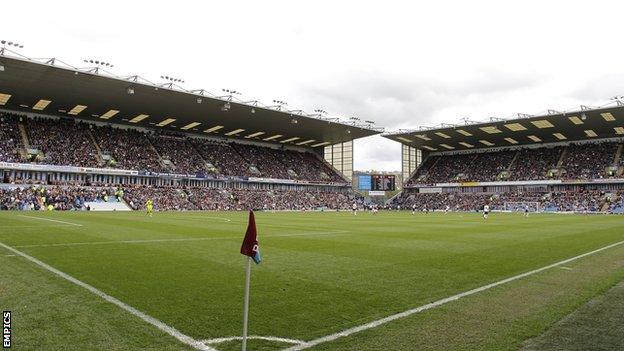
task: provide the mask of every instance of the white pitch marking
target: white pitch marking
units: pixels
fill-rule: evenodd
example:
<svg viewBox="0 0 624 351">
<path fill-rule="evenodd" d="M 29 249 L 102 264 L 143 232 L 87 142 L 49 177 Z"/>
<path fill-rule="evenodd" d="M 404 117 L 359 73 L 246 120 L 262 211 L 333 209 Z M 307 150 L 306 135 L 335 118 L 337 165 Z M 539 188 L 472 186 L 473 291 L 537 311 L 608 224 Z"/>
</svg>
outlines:
<svg viewBox="0 0 624 351">
<path fill-rule="evenodd" d="M 269 336 L 248 336 L 247 339 L 260 340 L 279 342 L 293 344 L 301 344 L 305 342 L 301 340 Z M 242 340 L 242 336 L 235 336 L 233 337 L 227 337 L 210 339 L 199 341 L 206 344 L 217 344 L 232 341 L 238 340 Z"/>
<path fill-rule="evenodd" d="M 207 216 L 198 217 L 194 216 L 185 216 L 178 218 L 173 218 L 176 219 L 180 220 L 191 219 L 216 219 L 223 220 L 226 222 L 232 222 L 232 220 L 228 218 L 223 217 Z"/>
<path fill-rule="evenodd" d="M 52 219 L 44 218 L 39 217 L 22 215 L 18 215 L 19 217 L 23 217 L 25 218 L 43 220 L 48 221 L 65 224 L 67 225 L 78 226 L 83 226 L 82 224 L 78 224 L 64 221 Z"/>
<path fill-rule="evenodd" d="M 566 270 L 568 270 L 572 271 L 574 269 L 569 267 L 563 266 L 562 266 L 558 268 Z"/>
<path fill-rule="evenodd" d="M 44 244 L 20 245 L 13 246 L 19 248 L 45 247 L 66 246 L 98 245 L 113 244 L 123 244 L 146 243 L 173 242 L 198 241 L 230 239 L 239 239 L 238 237 L 231 236 L 227 237 L 211 237 L 189 238 L 154 239 L 138 240 L 108 241 L 80 242 L 66 243 Z M 262 236 L 259 238 L 284 237 L 309 236 L 337 235 L 349 233 L 347 230 L 337 230 L 339 231 L 323 232 L 295 233 Z"/>
<path fill-rule="evenodd" d="M 344 330 L 337 333 L 318 338 L 307 342 L 284 349 L 283 351 L 298 351 L 303 350 L 328 342 L 357 333 L 383 325 L 392 321 L 431 309 L 435 308 L 453 301 L 491 289 L 495 287 L 515 281 L 555 267 L 563 265 L 576 260 L 608 249 L 616 246 L 624 244 L 623 240 L 586 253 L 549 265 L 486 285 L 421 306 L 361 325 Z"/>
<path fill-rule="evenodd" d="M 52 226 L 56 226 L 60 227 L 65 226 L 69 226 L 69 224 L 43 224 L 41 225 L 16 225 L 6 226 L 2 226 L 3 230 L 5 228 L 46 228 Z"/>
<path fill-rule="evenodd" d="M 0 246 L 20 256 L 53 273 L 85 289 L 107 301 L 119 307 L 146 322 L 156 327 L 162 331 L 174 337 L 183 343 L 192 347 L 198 350 L 207 351 L 218 351 L 180 332 L 174 328 L 144 313 L 109 295 L 88 284 L 81 281 L 43 262 L 12 247 L 6 245 L 0 242 Z"/>
</svg>

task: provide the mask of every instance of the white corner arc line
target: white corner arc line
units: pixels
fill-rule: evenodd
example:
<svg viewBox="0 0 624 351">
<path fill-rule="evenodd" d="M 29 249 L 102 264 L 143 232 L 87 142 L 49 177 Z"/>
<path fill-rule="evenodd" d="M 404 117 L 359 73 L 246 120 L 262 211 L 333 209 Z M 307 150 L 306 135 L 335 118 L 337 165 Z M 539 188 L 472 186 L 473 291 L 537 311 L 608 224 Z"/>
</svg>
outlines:
<svg viewBox="0 0 624 351">
<path fill-rule="evenodd" d="M 218 351 L 180 332 L 174 328 L 148 315 L 105 293 L 92 286 L 77 279 L 39 260 L 29 255 L 0 242 L 0 246 L 24 258 L 72 283 L 73 283 L 85 289 L 107 301 L 115 305 L 146 322 L 154 326 L 185 344 L 201 351 Z"/>
<path fill-rule="evenodd" d="M 623 240 L 586 253 L 570 258 L 530 271 L 508 278 L 486 285 L 454 295 L 434 302 L 411 309 L 374 321 L 329 335 L 325 336 L 297 345 L 285 349 L 282 351 L 298 351 L 303 350 L 328 342 L 357 333 L 380 326 L 389 322 L 431 309 L 435 308 L 453 301 L 491 289 L 500 285 L 506 284 L 535 274 L 576 260 L 624 244 Z"/>
<path fill-rule="evenodd" d="M 300 340 L 285 338 L 270 336 L 249 336 L 246 338 L 253 340 L 262 340 L 269 341 L 286 343 L 291 344 L 302 344 L 306 342 Z M 206 344 L 217 344 L 231 341 L 242 340 L 242 336 L 235 336 L 233 337 L 226 337 L 203 340 L 199 341 Z"/>
<path fill-rule="evenodd" d="M 84 226 L 81 224 L 73 223 L 59 220 L 44 218 L 34 216 L 18 215 L 19 217 L 23 217 L 25 218 L 41 220 L 48 221 L 65 224 L 67 225 L 78 226 Z"/>
</svg>

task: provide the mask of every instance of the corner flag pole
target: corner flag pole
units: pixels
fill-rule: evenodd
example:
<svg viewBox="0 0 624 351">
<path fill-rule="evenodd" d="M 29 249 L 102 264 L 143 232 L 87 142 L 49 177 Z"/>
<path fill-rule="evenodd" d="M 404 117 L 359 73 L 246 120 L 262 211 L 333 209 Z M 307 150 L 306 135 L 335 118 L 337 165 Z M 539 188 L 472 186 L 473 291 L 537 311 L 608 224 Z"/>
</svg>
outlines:
<svg viewBox="0 0 624 351">
<path fill-rule="evenodd" d="M 245 289 L 244 303 L 243 326 L 242 347 L 242 351 L 246 351 L 248 331 L 248 318 L 249 306 L 250 286 L 251 264 L 252 258 L 247 256 Z"/>
<path fill-rule="evenodd" d="M 257 265 L 262 261 L 257 239 L 257 233 L 254 214 L 252 210 L 249 211 L 249 221 L 243 242 L 241 248 L 240 253 L 247 256 L 245 291 L 244 303 L 243 326 L 242 351 L 246 351 L 248 332 L 248 316 L 249 310 L 250 288 L 251 265 L 252 259 Z"/>
</svg>

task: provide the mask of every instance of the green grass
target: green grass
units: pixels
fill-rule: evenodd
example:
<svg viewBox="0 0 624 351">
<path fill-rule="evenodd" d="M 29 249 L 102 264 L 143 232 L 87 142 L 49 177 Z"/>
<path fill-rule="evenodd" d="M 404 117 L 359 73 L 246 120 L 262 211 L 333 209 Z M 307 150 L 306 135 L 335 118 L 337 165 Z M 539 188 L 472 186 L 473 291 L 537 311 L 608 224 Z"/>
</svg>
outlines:
<svg viewBox="0 0 624 351">
<path fill-rule="evenodd" d="M 378 214 L 308 213 L 257 213 L 257 220 L 263 264 L 253 267 L 250 324 L 251 334 L 309 340 L 377 319 L 624 240 L 624 221 L 616 216 L 535 215 L 527 219 L 514 214 L 494 214 L 486 222 L 477 214 L 436 214 L 382 213 Z M 151 219 L 140 213 L 13 213 L 0 213 L 0 241 L 71 275 L 199 340 L 240 335 L 244 276 L 244 258 L 238 253 L 246 224 L 246 213 L 158 213 Z M 624 278 L 624 247 L 620 246 L 569 264 L 574 270 L 555 269 L 371 330 L 316 347 L 320 350 L 410 350 L 417 344 L 419 349 L 516 350 L 524 340 L 538 335 L 579 306 Z M 0 308 L 13 310 L 15 350 L 185 350 L 189 349 L 150 325 L 78 287 L 0 248 Z M 288 345 L 251 340 L 251 350 L 276 350 Z M 82 224 L 74 226 L 24 217 L 33 216 Z M 237 341 L 215 346 L 220 350 L 234 350 L 240 347 Z"/>
<path fill-rule="evenodd" d="M 618 350 L 624 350 L 624 323 L 624 281 L 610 290 L 605 294 L 594 299 L 558 323 L 543 335 L 527 342 L 522 351 L 551 351 Z"/>
</svg>

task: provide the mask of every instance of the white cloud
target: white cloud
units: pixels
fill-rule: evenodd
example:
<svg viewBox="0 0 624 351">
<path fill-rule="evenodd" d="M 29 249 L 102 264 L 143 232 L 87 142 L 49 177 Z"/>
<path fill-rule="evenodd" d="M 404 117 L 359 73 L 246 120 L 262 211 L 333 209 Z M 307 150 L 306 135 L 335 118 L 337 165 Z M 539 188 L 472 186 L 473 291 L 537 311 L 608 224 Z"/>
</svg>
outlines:
<svg viewBox="0 0 624 351">
<path fill-rule="evenodd" d="M 595 104 L 624 93 L 622 82 L 621 14 L 624 4 L 614 1 L 573 2 L 567 1 L 532 1 L 512 2 L 490 1 L 294 1 L 160 2 L 154 1 L 112 2 L 94 5 L 59 0 L 55 1 L 14 1 L 3 4 L 3 38 L 26 44 L 25 55 L 36 57 L 56 56 L 77 64 L 85 58 L 96 58 L 116 63 L 115 72 L 121 74 L 138 74 L 155 79 L 163 73 L 185 79 L 187 88 L 205 88 L 211 92 L 230 87 L 242 91 L 245 97 L 267 101 L 277 98 L 288 101 L 290 106 L 310 110 L 321 107 L 333 114 L 371 119 L 390 130 L 457 121 L 461 118 L 484 119 L 491 116 L 511 116 L 518 112 L 538 112 L 548 108 L 563 109 L 582 104 Z M 356 141 L 356 169 L 399 170 L 400 146 L 378 137 Z"/>
</svg>

